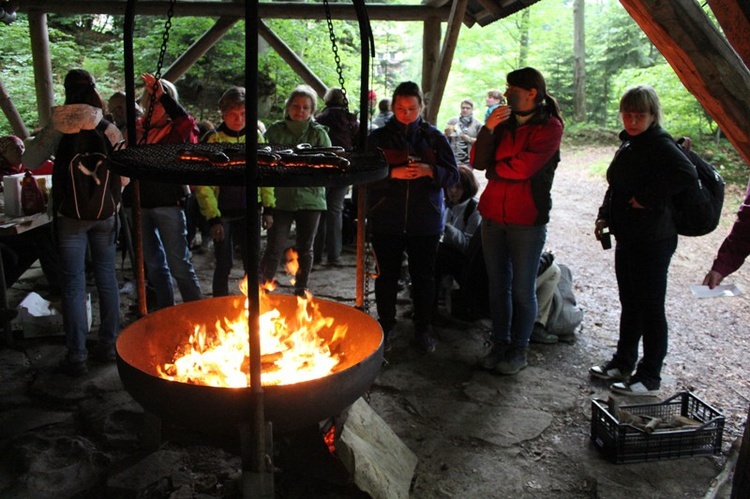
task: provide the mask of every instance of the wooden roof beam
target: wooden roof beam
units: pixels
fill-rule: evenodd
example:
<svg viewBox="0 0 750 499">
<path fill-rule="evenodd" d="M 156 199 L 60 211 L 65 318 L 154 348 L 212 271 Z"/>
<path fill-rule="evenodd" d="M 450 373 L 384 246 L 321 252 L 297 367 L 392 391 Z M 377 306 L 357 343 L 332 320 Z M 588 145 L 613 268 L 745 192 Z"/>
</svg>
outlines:
<svg viewBox="0 0 750 499">
<path fill-rule="evenodd" d="M 27 0 L 21 3 L 18 11 L 27 13 L 34 11 L 64 15 L 79 14 L 96 14 L 125 15 L 126 0 L 73 0 L 67 1 L 51 0 Z M 366 7 L 370 20 L 385 21 L 421 21 L 436 17 L 443 21 L 447 21 L 450 13 L 450 6 L 435 8 L 428 8 L 422 5 L 389 5 L 368 3 Z M 322 4 L 287 2 L 259 2 L 258 13 L 260 19 L 301 19 L 322 20 L 327 18 Z M 190 16 L 213 16 L 245 18 L 245 2 L 192 1 L 190 2 L 178 2 L 174 10 L 175 17 Z M 166 16 L 169 7 L 169 1 L 159 0 L 140 0 L 136 6 L 136 15 Z M 329 3 L 331 18 L 345 20 L 357 20 L 356 12 L 352 3 Z"/>
<path fill-rule="evenodd" d="M 211 28 L 210 28 L 195 42 L 164 72 L 163 77 L 168 80 L 173 82 L 177 80 L 186 72 L 209 50 L 240 20 L 236 18 L 219 17 Z"/>
<path fill-rule="evenodd" d="M 453 0 L 452 5 L 451 14 L 447 26 L 446 32 L 437 65 L 437 71 L 432 71 L 432 76 L 433 80 L 430 86 L 432 90 L 425 114 L 427 120 L 431 123 L 435 123 L 452 65 L 452 62 L 460 31 L 465 15 L 467 6 L 469 0 Z"/>
<path fill-rule="evenodd" d="M 708 4 L 722 28 L 731 45 L 743 60 L 746 66 L 750 68 L 750 38 L 747 34 L 750 33 L 750 6 L 746 3 L 741 5 L 739 2 L 728 2 L 724 0 L 719 1 L 715 0 L 709 0 Z"/>
<path fill-rule="evenodd" d="M 327 87 L 319 77 L 313 73 L 288 45 L 269 28 L 260 18 L 258 21 L 258 33 L 282 58 L 294 71 L 298 75 L 322 97 L 326 93 Z"/>
</svg>

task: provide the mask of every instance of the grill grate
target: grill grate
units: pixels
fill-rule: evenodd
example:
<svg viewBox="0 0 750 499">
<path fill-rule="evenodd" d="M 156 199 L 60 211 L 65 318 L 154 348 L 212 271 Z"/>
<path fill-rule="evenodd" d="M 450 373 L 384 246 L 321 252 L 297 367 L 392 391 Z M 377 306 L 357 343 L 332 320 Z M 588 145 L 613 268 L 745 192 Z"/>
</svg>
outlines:
<svg viewBox="0 0 750 499">
<path fill-rule="evenodd" d="M 111 153 L 112 169 L 121 175 L 145 180 L 196 185 L 244 185 L 246 176 L 245 161 L 245 144 L 212 143 L 208 144 L 158 144 L 135 146 Z M 317 148 L 313 147 L 258 144 L 258 170 L 260 186 L 321 186 L 361 184 L 382 179 L 388 174 L 387 162 L 381 152 L 369 153 L 345 153 L 339 148 Z"/>
</svg>

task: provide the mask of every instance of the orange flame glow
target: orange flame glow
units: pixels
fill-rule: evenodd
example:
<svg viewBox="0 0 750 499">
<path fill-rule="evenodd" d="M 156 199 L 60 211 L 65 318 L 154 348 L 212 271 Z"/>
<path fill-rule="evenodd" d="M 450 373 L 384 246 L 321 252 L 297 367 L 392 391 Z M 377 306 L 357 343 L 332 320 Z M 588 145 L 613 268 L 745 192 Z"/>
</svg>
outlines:
<svg viewBox="0 0 750 499">
<path fill-rule="evenodd" d="M 333 352 L 347 332 L 347 325 L 334 325 L 334 318 L 322 316 L 317 304 L 308 292 L 304 298 L 298 296 L 296 310 L 293 317 L 282 317 L 278 309 L 271 309 L 270 300 L 265 290 L 271 285 L 267 283 L 261 286 L 259 323 L 262 371 L 261 377 L 263 386 L 292 384 L 319 378 L 331 374 L 340 361 L 339 355 Z M 208 386 L 227 387 L 246 387 L 250 385 L 249 372 L 249 344 L 247 282 L 246 277 L 239 286 L 246 297 L 244 310 L 240 310 L 234 318 L 226 317 L 216 322 L 211 330 L 205 325 L 196 325 L 187 343 L 178 347 L 172 362 L 158 367 L 159 376 L 169 380 Z M 319 333 L 334 327 L 331 340 L 327 342 Z"/>
</svg>

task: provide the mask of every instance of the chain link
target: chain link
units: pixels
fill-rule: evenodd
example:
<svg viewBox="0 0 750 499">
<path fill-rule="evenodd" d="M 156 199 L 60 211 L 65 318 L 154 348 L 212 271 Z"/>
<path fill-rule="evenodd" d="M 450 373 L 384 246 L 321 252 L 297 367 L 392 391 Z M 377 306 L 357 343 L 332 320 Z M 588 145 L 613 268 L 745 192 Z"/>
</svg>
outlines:
<svg viewBox="0 0 750 499">
<path fill-rule="evenodd" d="M 162 36 L 162 41 L 156 69 L 154 73 L 155 79 L 151 95 L 155 97 L 160 78 L 169 39 L 176 0 L 170 0 L 169 8 L 166 19 Z M 146 143 L 148 133 L 150 126 L 156 99 L 151 97 L 143 124 L 144 132 L 138 144 L 142 145 Z"/>
<path fill-rule="evenodd" d="M 334 60 L 336 64 L 336 69 L 338 76 L 339 85 L 343 94 L 344 102 L 344 107 L 348 109 L 348 102 L 347 93 L 345 87 L 345 83 L 343 75 L 343 71 L 337 45 L 336 37 L 334 31 L 330 9 L 328 0 L 323 0 L 330 39 L 334 56 Z"/>
</svg>

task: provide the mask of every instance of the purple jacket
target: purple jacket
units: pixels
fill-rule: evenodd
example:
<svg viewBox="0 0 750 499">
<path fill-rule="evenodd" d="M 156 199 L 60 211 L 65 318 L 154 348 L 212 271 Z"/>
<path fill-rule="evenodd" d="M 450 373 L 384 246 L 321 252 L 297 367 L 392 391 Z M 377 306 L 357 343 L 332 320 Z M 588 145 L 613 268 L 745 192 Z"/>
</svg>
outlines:
<svg viewBox="0 0 750 499">
<path fill-rule="evenodd" d="M 750 184 L 748 184 L 745 198 L 738 211 L 736 220 L 729 234 L 723 242 L 713 263 L 712 270 L 717 272 L 725 277 L 740 268 L 746 258 L 750 253 Z"/>
</svg>

